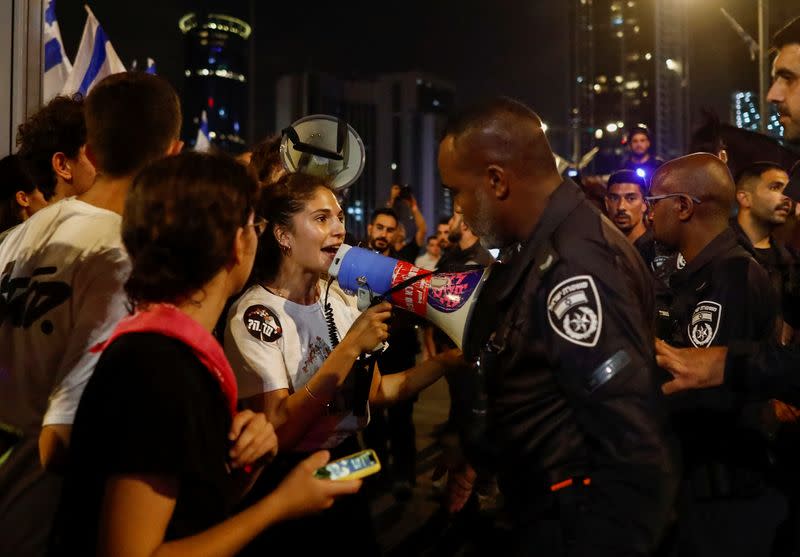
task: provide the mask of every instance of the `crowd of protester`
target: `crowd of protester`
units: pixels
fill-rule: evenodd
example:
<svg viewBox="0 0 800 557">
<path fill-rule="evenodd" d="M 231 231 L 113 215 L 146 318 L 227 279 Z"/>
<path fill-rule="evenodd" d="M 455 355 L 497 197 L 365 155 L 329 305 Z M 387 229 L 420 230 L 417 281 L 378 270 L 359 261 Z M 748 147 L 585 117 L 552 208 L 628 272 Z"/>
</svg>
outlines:
<svg viewBox="0 0 800 557">
<path fill-rule="evenodd" d="M 474 414 L 476 381 L 455 344 L 432 325 L 385 302 L 360 312 L 352 296 L 327 279 L 327 272 L 346 235 L 341 199 L 328 178 L 285 172 L 279 157 L 280 136 L 267 137 L 243 157 L 182 152 L 180 102 L 173 88 L 161 77 L 133 72 L 106 77 L 84 98 L 56 97 L 19 128 L 17 152 L 0 163 L 0 555 L 260 555 L 291 546 L 306 552 L 380 554 L 380 548 L 360 480 L 330 481 L 313 476 L 328 460 L 373 447 L 385 465 L 386 485 L 400 502 L 409 499 L 417 478 L 413 409 L 417 394 L 442 377 L 447 379 L 451 410 L 435 433 L 446 441 L 447 511 L 468 513 L 491 508 L 490 531 L 510 509 L 527 512 L 517 493 L 498 495 L 498 470 L 486 465 L 487 448 Z M 768 97 L 780 111 L 786 142 L 763 141 L 748 148 L 714 118 L 695 132 L 689 154 L 666 162 L 654 155 L 650 129 L 641 124 L 630 129 L 628 157 L 605 179 L 552 176 L 551 153 L 536 115 L 510 100 L 498 100 L 455 121 L 440 147 L 441 174 L 462 179 L 455 141 L 488 116 L 533 125 L 528 147 L 522 167 L 547 187 L 579 228 L 598 225 L 598 247 L 617 254 L 609 262 L 587 252 L 584 266 L 623 264 L 632 276 L 644 270 L 634 292 L 600 282 L 617 304 L 606 310 L 607 329 L 623 314 L 650 311 L 665 368 L 677 375 L 678 347 L 739 349 L 770 343 L 786 347 L 800 345 L 800 245 L 797 230 L 800 172 L 800 18 L 776 35 L 775 79 Z M 590 518 L 586 533 L 563 533 L 578 546 L 597 535 L 599 555 L 614 554 L 613 521 L 643 510 L 628 533 L 640 544 L 624 555 L 800 555 L 800 491 L 795 472 L 800 459 L 800 412 L 796 398 L 719 382 L 714 387 L 665 396 L 665 434 L 645 394 L 638 403 L 641 431 L 608 440 L 609 452 L 632 446 L 626 513 Z M 453 272 L 496 264 L 486 245 L 498 226 L 466 197 L 457 194 L 452 212 L 430 230 L 410 186 L 395 184 L 385 205 L 372 213 L 361 246 L 435 272 Z M 558 299 L 547 308 L 550 329 L 572 343 L 594 348 L 600 335 L 599 300 L 582 322 L 554 324 Z M 610 376 L 631 357 L 655 363 L 654 347 L 639 338 L 649 326 L 618 333 L 633 345 L 601 364 Z M 569 303 L 590 306 L 592 291 L 569 278 L 559 284 Z M 546 245 L 531 256 L 543 278 L 560 256 Z M 498 256 L 498 274 L 529 247 L 520 237 Z M 638 465 L 658 453 L 666 456 L 643 476 Z M 653 480 L 654 494 L 633 494 L 643 477 Z M 560 541 L 542 550 L 548 555 L 572 555 Z M 364 355 L 383 345 L 375 362 L 365 363 Z M 465 544 L 483 534 L 462 529 Z M 535 351 L 544 341 L 522 338 Z M 503 200 L 498 172 L 493 192 Z M 628 457 L 616 453 L 609 470 Z M 467 222 L 478 211 L 480 227 Z"/>
</svg>

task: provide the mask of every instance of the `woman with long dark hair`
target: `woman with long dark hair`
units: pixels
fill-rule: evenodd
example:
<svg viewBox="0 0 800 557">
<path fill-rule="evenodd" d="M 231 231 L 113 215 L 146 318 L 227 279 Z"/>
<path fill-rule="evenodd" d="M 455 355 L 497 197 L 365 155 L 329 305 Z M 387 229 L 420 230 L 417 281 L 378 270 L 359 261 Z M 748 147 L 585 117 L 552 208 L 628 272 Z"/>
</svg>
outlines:
<svg viewBox="0 0 800 557">
<path fill-rule="evenodd" d="M 134 556 L 169 555 L 234 555 L 260 531 L 276 522 L 331 506 L 334 496 L 357 491 L 361 483 L 317 480 L 312 472 L 328 460 L 327 452 L 316 453 L 295 467 L 277 488 L 234 516 L 235 506 L 277 448 L 277 438 L 262 412 L 237 410 L 237 384 L 227 359 L 210 332 L 229 297 L 241 290 L 251 270 L 259 235 L 266 223 L 253 213 L 257 187 L 242 165 L 227 157 L 189 153 L 155 162 L 136 177 L 126 202 L 121 235 L 132 262 L 132 271 L 125 287 L 136 313 L 122 321 L 100 349 L 102 354 L 82 397 L 73 428 L 71 458 L 51 547 L 54 554 Z"/>
<path fill-rule="evenodd" d="M 390 304 L 383 302 L 360 314 L 339 292 L 329 291 L 323 278 L 344 238 L 343 212 L 330 186 L 324 179 L 292 173 L 263 189 L 258 211 L 269 225 L 259 246 L 250 286 L 231 308 L 225 334 L 225 349 L 240 383 L 240 397 L 251 410 L 264 411 L 276 429 L 281 449 L 281 463 L 261 486 L 268 488 L 280 479 L 281 465 L 285 470 L 310 452 L 325 448 L 338 457 L 359 450 L 356 434 L 367 425 L 370 405 L 386 405 L 412 396 L 442 376 L 444 371 L 461 360 L 455 351 L 425 362 L 408 371 L 382 376 L 377 366 L 363 396 L 359 396 L 358 379 L 352 370 L 360 354 L 371 351 L 387 338 Z M 378 552 L 365 502 L 357 497 L 345 497 L 323 515 L 286 524 L 263 537 L 274 541 L 281 534 L 286 541 L 304 535 L 303 550 L 352 548 L 361 555 Z M 358 533 L 357 541 L 347 539 L 347 529 Z"/>
</svg>

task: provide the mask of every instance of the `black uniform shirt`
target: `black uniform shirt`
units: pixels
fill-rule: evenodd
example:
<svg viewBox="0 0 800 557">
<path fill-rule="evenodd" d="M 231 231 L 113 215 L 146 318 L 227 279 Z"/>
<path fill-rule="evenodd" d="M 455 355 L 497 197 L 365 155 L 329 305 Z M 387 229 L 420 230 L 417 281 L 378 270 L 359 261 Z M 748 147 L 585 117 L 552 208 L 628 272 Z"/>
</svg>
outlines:
<svg viewBox="0 0 800 557">
<path fill-rule="evenodd" d="M 648 228 L 645 233 L 636 240 L 633 244 L 650 270 L 655 294 L 657 312 L 670 305 L 672 297 L 669 282 L 671 275 L 676 271 L 682 269 L 685 264 L 684 258 L 678 253 L 667 248 L 655 240 L 652 229 Z"/>
<path fill-rule="evenodd" d="M 681 270 L 673 273 L 670 282 L 675 298 L 672 307 L 673 337 L 667 340 L 684 347 L 726 346 L 733 341 L 756 341 L 769 338 L 777 312 L 776 301 L 767 273 L 739 243 L 735 232 L 731 229 L 726 229 L 715 238 L 689 263 Z"/>
<path fill-rule="evenodd" d="M 670 501 L 674 469 L 674 456 L 663 412 L 653 348 L 653 295 L 645 266 L 627 239 L 591 205 L 573 181 L 567 180 L 554 191 L 533 234 L 505 264 L 496 264 L 479 298 L 479 322 L 492 316 L 494 326 L 477 328 L 494 331 L 479 358 L 486 374 L 489 414 L 489 438 L 496 444 L 499 480 L 505 496 L 515 505 L 533 504 L 555 483 L 576 475 L 588 475 L 598 488 L 588 515 L 580 520 L 579 545 L 590 547 L 604 537 L 606 543 L 642 548 L 653 544 Z M 470 331 L 467 342 L 473 347 L 481 344 L 480 335 Z M 627 524 L 624 534 L 610 524 Z"/>
<path fill-rule="evenodd" d="M 711 241 L 684 269 L 673 274 L 670 282 L 675 297 L 670 312 L 672 335 L 667 341 L 677 346 L 702 348 L 712 346 L 726 346 L 732 343 L 755 342 L 772 338 L 777 308 L 767 273 L 738 242 L 735 232 L 728 228 Z M 745 405 L 745 400 L 724 386 L 715 388 L 679 393 L 669 398 L 674 424 L 681 438 L 688 477 L 699 478 L 704 472 L 698 467 L 706 467 L 712 463 L 723 463 L 728 466 L 762 468 L 765 444 L 754 413 L 761 405 Z"/>
</svg>

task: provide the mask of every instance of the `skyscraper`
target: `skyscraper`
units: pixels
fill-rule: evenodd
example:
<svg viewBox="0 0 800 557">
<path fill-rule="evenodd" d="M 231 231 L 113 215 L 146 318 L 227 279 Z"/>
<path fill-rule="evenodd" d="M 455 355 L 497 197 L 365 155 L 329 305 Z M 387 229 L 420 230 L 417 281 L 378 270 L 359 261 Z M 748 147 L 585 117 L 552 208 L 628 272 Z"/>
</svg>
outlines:
<svg viewBox="0 0 800 557">
<path fill-rule="evenodd" d="M 247 42 L 251 33 L 251 26 L 241 19 L 222 13 L 199 11 L 186 14 L 179 20 L 179 27 L 185 38 L 185 78 L 182 99 L 184 118 L 182 137 L 188 146 L 192 147 L 197 136 L 201 111 L 205 110 L 208 118 L 209 137 L 213 145 L 223 150 L 237 153 L 245 150 L 245 136 L 243 128 L 247 120 L 248 95 L 247 62 L 248 49 Z"/>
<path fill-rule="evenodd" d="M 684 123 L 688 109 L 684 101 L 688 85 L 685 0 L 573 0 L 570 9 L 570 43 L 572 154 L 574 161 L 597 144 L 600 150 L 590 170 L 603 174 L 615 170 L 624 154 L 626 128 L 642 123 L 654 130 L 654 150 L 669 156 L 683 148 L 684 126 L 676 130 L 676 122 L 663 120 L 669 114 Z"/>
<path fill-rule="evenodd" d="M 685 145 L 689 132 L 689 68 L 688 45 L 688 0 L 656 0 L 655 28 L 655 54 L 654 58 L 656 75 L 655 86 L 655 144 L 658 151 L 665 159 L 674 158 L 685 154 Z"/>
</svg>

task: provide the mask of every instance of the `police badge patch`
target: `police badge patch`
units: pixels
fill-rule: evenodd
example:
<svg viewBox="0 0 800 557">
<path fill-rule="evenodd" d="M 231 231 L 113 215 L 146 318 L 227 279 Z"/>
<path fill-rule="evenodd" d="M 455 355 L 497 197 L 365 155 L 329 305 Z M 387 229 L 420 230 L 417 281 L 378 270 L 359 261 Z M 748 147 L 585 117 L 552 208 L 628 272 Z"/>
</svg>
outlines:
<svg viewBox="0 0 800 557">
<path fill-rule="evenodd" d="M 275 312 L 266 306 L 260 305 L 252 305 L 246 309 L 243 315 L 243 321 L 250 335 L 261 341 L 273 342 L 279 339 L 282 335 L 282 328 Z"/>
<path fill-rule="evenodd" d="M 602 309 L 596 286 L 592 277 L 587 274 L 573 277 L 561 282 L 553 288 L 547 298 L 548 320 L 553 330 L 564 339 L 581 346 L 594 347 L 599 339 L 602 326 Z"/>
<path fill-rule="evenodd" d="M 722 311 L 722 307 L 719 303 L 711 301 L 701 301 L 696 306 L 688 326 L 688 334 L 690 341 L 694 347 L 700 348 L 710 346 L 716 335 L 719 327 Z"/>
</svg>

